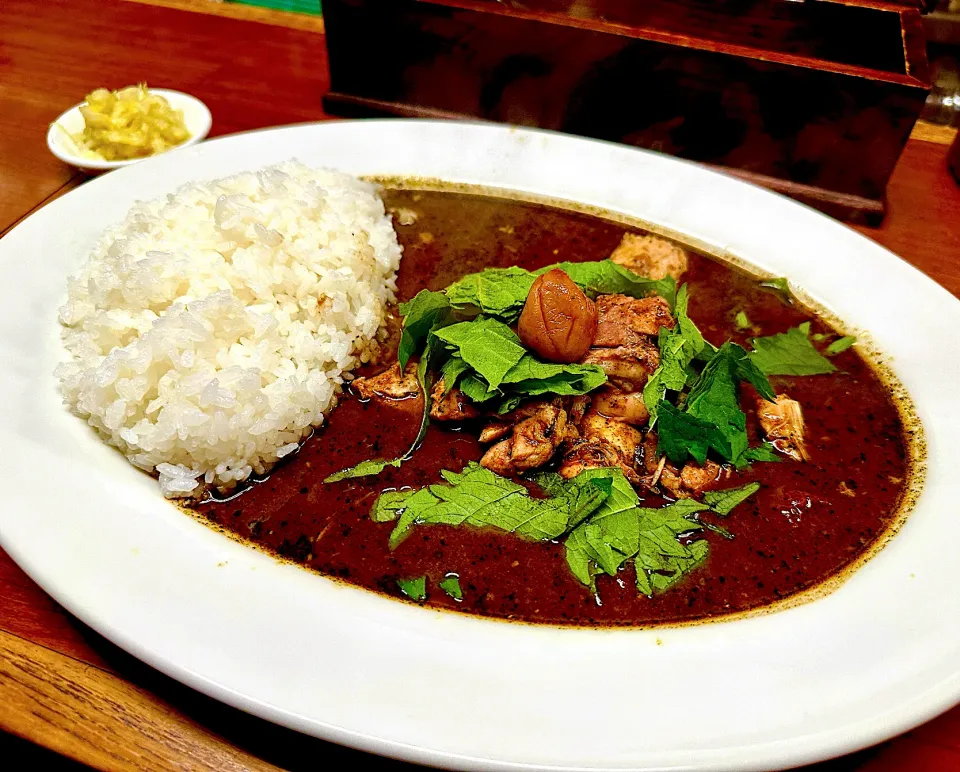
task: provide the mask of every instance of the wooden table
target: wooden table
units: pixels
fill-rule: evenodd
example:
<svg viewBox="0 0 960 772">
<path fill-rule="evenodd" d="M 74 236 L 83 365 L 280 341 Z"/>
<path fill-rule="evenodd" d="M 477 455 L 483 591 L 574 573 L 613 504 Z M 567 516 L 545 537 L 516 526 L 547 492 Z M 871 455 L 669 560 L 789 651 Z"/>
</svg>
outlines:
<svg viewBox="0 0 960 772">
<path fill-rule="evenodd" d="M 210 106 L 214 119 L 212 135 L 325 118 L 319 101 L 328 84 L 325 48 L 315 20 L 289 25 L 289 18 L 258 14 L 261 23 L 116 0 L 1 0 L 0 17 L 0 232 L 57 196 L 83 183 L 83 177 L 48 154 L 44 139 L 46 125 L 96 85 L 116 87 L 139 81 L 194 93 Z M 337 769 L 365 762 L 378 770 L 409 768 L 407 764 L 375 759 L 285 730 L 210 700 L 139 663 L 63 611 L 0 550 L 0 730 L 0 759 L 17 752 L 34 761 L 19 768 L 75 768 L 68 758 L 102 769 L 303 769 L 326 765 Z M 909 143 L 890 186 L 890 213 L 882 228 L 860 230 L 907 259 L 956 294 L 960 294 L 960 188 L 949 178 L 944 159 L 952 131 L 925 127 Z M 872 749 L 808 769 L 820 772 L 960 771 L 960 711 L 959 707 L 911 733 Z M 183 0 L 152 0 L 160 6 L 183 4 Z"/>
</svg>

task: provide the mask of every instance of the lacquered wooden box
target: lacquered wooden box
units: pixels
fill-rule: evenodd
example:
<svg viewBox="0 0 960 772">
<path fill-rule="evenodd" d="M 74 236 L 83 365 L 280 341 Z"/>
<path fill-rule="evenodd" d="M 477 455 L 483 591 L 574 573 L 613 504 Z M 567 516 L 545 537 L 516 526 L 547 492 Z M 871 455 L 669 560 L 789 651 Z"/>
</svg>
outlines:
<svg viewBox="0 0 960 772">
<path fill-rule="evenodd" d="M 546 128 L 632 144 L 715 165 L 842 217 L 876 222 L 884 216 L 886 184 L 930 88 L 921 17 L 924 0 L 323 0 L 332 85 L 324 105 L 333 114 L 468 117 Z"/>
</svg>

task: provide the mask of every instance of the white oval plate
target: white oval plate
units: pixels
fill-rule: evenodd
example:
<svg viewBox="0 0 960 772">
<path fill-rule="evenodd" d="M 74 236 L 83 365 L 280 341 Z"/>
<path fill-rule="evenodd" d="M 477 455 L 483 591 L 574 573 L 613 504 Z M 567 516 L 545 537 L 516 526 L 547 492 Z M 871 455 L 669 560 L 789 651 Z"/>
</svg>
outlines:
<svg viewBox="0 0 960 772">
<path fill-rule="evenodd" d="M 0 349 L 7 374 L 0 383 L 0 445 L 4 452 L 0 542 L 32 578 L 79 618 L 133 654 L 185 683 L 234 706 L 313 735 L 374 752 L 456 769 L 765 770 L 810 762 L 879 742 L 949 708 L 960 699 L 960 595 L 955 590 L 959 538 L 954 465 L 960 441 L 960 304 L 949 293 L 876 244 L 810 209 L 747 184 L 656 154 L 557 134 L 456 122 L 370 121 L 307 125 L 229 137 L 149 160 L 93 181 L 35 213 L 0 242 Z M 361 174 L 412 175 L 511 189 L 580 202 L 645 219 L 721 248 L 795 282 L 853 326 L 870 330 L 911 394 L 925 428 L 929 451 L 928 475 L 918 506 L 897 537 L 837 591 L 815 602 L 765 616 L 674 629 L 598 631 L 514 625 L 416 607 L 326 580 L 234 542 L 184 515 L 160 497 L 155 481 L 135 470 L 62 407 L 51 372 L 61 355 L 56 317 L 67 274 L 77 268 L 104 228 L 122 219 L 134 200 L 160 196 L 191 180 L 215 178 L 291 158 Z"/>
<path fill-rule="evenodd" d="M 82 154 L 71 136 L 82 133 L 85 123 L 79 108 L 86 102 L 78 104 L 61 114 L 48 128 L 47 137 L 48 148 L 60 160 L 84 170 L 99 171 L 115 169 L 141 162 L 141 158 L 117 161 L 88 157 Z M 150 93 L 165 97 L 172 107 L 183 112 L 184 122 L 191 136 L 185 142 L 164 152 L 169 152 L 194 145 L 206 137 L 212 125 L 212 117 L 209 109 L 202 101 L 191 95 L 172 90 L 150 88 Z"/>
</svg>

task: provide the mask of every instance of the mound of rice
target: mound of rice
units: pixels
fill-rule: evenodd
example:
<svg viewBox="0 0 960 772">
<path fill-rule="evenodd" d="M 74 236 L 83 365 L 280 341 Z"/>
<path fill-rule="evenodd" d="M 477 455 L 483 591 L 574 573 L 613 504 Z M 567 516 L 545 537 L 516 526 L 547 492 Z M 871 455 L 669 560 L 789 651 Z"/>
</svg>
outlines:
<svg viewBox="0 0 960 772">
<path fill-rule="evenodd" d="M 255 473 L 266 473 L 277 460 L 290 453 L 334 405 L 346 373 L 374 354 L 387 305 L 395 300 L 395 277 L 402 252 L 375 186 L 335 171 L 311 169 L 293 161 L 256 172 L 184 187 L 165 198 L 135 205 L 122 224 L 106 232 L 80 273 L 68 280 L 68 300 L 60 309 L 64 343 L 73 360 L 56 368 L 65 402 L 138 467 L 158 474 L 162 492 L 169 497 L 195 496 L 208 485 L 226 490 Z"/>
</svg>

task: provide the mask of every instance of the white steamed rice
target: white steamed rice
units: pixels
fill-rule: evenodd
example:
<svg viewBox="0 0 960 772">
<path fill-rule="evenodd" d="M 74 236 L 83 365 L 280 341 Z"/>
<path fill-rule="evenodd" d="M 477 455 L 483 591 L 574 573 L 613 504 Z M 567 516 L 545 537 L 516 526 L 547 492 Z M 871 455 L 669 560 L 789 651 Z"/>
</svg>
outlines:
<svg viewBox="0 0 960 772">
<path fill-rule="evenodd" d="M 208 484 L 225 490 L 255 473 L 266 473 L 277 460 L 290 453 L 335 404 L 345 374 L 374 355 L 387 304 L 394 301 L 395 277 L 402 251 L 374 186 L 338 172 L 311 169 L 293 161 L 209 183 L 191 184 L 160 200 L 136 203 L 122 224 L 107 231 L 79 274 L 68 281 L 68 301 L 60 308 L 64 344 L 73 358 L 56 369 L 65 402 L 138 467 L 158 474 L 162 492 L 169 497 L 197 495 Z"/>
</svg>

